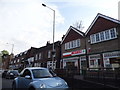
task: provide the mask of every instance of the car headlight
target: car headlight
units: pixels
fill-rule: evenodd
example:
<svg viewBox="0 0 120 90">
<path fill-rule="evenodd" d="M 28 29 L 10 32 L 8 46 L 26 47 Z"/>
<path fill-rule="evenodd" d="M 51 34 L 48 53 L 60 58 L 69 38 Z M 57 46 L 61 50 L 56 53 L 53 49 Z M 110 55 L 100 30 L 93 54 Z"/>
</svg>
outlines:
<svg viewBox="0 0 120 90">
<path fill-rule="evenodd" d="M 45 88 L 46 87 L 45 84 L 40 84 L 40 88 Z"/>
</svg>

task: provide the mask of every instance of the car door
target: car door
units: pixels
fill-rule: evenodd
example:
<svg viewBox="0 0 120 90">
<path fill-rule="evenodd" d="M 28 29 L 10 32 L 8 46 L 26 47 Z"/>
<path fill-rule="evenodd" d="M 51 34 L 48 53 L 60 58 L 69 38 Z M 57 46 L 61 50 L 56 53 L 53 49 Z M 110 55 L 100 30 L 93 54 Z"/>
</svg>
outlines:
<svg viewBox="0 0 120 90">
<path fill-rule="evenodd" d="M 31 72 L 27 69 L 25 70 L 24 71 L 20 76 L 19 79 L 19 83 L 18 81 L 19 85 L 18 88 L 28 88 L 28 87 L 30 83 L 31 82 L 32 82 Z M 26 78 L 26 76 L 30 76 L 30 78 Z"/>
</svg>

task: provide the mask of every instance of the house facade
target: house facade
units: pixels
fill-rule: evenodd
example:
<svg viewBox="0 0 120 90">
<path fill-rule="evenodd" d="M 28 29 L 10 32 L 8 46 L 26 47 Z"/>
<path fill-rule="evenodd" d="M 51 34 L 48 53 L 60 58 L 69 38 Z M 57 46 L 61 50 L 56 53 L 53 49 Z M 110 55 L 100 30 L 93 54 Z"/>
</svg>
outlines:
<svg viewBox="0 0 120 90">
<path fill-rule="evenodd" d="M 101 14 L 97 14 L 97 15 L 85 33 L 84 33 L 77 29 L 71 26 L 69 28 L 65 35 L 63 36 L 62 41 L 58 41 L 54 43 L 55 49 L 55 54 L 53 59 L 53 44 L 49 42 L 47 42 L 46 46 L 41 47 L 39 48 L 35 48 L 31 47 L 30 49 L 15 56 L 12 60 L 10 67 L 25 67 L 38 66 L 56 69 L 57 68 L 65 69 L 68 68 L 75 69 L 79 72 L 82 73 L 82 69 L 93 68 L 114 68 L 112 69 L 119 68 L 120 66 L 120 21 L 116 19 Z"/>
<path fill-rule="evenodd" d="M 67 32 L 64 36 L 61 43 L 61 63 L 64 63 L 62 64 L 61 64 L 61 68 L 70 68 L 77 69 L 78 73 L 81 68 L 86 68 L 87 66 L 86 56 L 85 41 L 85 34 L 79 30 L 71 26 L 70 26 Z"/>
<path fill-rule="evenodd" d="M 34 62 L 34 55 L 37 49 L 38 48 L 31 47 L 31 48 L 14 56 L 11 60 L 9 64 L 9 69 L 20 69 L 21 70 L 26 67 L 33 66 Z"/>
<path fill-rule="evenodd" d="M 86 44 L 87 54 L 88 58 L 89 68 L 97 68 L 101 67 L 108 68 L 116 68 L 120 67 L 120 21 L 107 16 L 101 14 L 97 14 L 97 15 L 86 32 Z"/>
<path fill-rule="evenodd" d="M 20 54 L 15 55 L 11 60 L 9 64 L 9 69 L 20 69 L 20 70 L 26 67 L 35 67 L 33 66 L 38 67 L 42 67 L 51 68 L 55 69 L 60 67 L 61 53 L 60 55 L 61 51 L 61 47 L 60 43 L 62 42 L 58 41 L 54 43 L 55 49 L 55 56 L 53 61 L 52 56 L 52 48 L 53 44 L 47 43 L 46 46 L 45 46 L 38 48 L 32 47 L 29 49 L 25 51 L 20 53 Z"/>
<path fill-rule="evenodd" d="M 54 57 L 52 53 L 53 51 L 53 44 L 50 44 L 50 42 L 47 42 L 46 46 L 42 47 L 39 48 L 34 56 L 35 58 L 34 62 L 34 66 L 39 66 L 49 68 L 55 69 L 60 67 L 60 63 L 61 57 L 60 52 L 61 54 L 61 47 L 60 43 L 62 42 L 58 41 L 54 43 L 55 48 L 54 46 L 55 50 L 55 53 Z"/>
<path fill-rule="evenodd" d="M 3 59 L 2 57 L 2 69 L 5 70 L 9 69 L 9 64 L 11 57 L 11 55 L 6 55 L 6 57 L 5 55 Z"/>
</svg>

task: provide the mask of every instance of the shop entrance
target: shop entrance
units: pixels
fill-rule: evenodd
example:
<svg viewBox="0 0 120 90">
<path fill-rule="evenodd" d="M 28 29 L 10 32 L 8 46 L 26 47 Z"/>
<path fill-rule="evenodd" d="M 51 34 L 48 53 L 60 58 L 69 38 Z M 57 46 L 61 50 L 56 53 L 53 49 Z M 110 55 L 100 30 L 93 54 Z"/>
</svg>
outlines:
<svg viewBox="0 0 120 90">
<path fill-rule="evenodd" d="M 77 68 L 78 68 L 75 64 L 75 62 L 66 62 L 66 69 L 67 69 L 69 74 L 74 74 L 74 76 L 77 72 Z"/>
<path fill-rule="evenodd" d="M 110 58 L 110 63 L 113 69 L 114 68 L 120 68 L 120 58 Z"/>
</svg>

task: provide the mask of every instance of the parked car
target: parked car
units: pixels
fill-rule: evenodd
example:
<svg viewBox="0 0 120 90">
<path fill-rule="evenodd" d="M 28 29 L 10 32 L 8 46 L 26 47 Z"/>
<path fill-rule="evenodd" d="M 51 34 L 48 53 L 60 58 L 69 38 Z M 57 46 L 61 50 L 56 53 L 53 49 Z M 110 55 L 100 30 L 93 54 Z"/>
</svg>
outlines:
<svg viewBox="0 0 120 90">
<path fill-rule="evenodd" d="M 4 70 L 2 74 L 2 78 L 6 78 L 6 73 L 7 75 L 8 70 Z"/>
<path fill-rule="evenodd" d="M 0 74 L 2 74 L 4 72 L 1 68 L 0 70 Z"/>
<path fill-rule="evenodd" d="M 55 73 L 50 70 L 46 68 L 38 67 L 30 67 L 32 68 L 28 67 L 30 68 L 26 68 L 21 72 L 19 77 L 15 78 L 12 84 L 12 88 L 13 90 L 23 88 L 23 89 L 27 88 L 29 90 L 34 90 L 38 89 L 37 90 L 41 88 L 61 88 L 65 89 L 63 88 L 68 88 L 68 86 L 66 82 L 62 79 L 59 77 L 57 77 Z"/>
<path fill-rule="evenodd" d="M 6 79 L 13 79 L 17 77 L 18 75 L 19 77 L 19 73 L 18 70 L 9 70 L 6 75 Z"/>
</svg>

